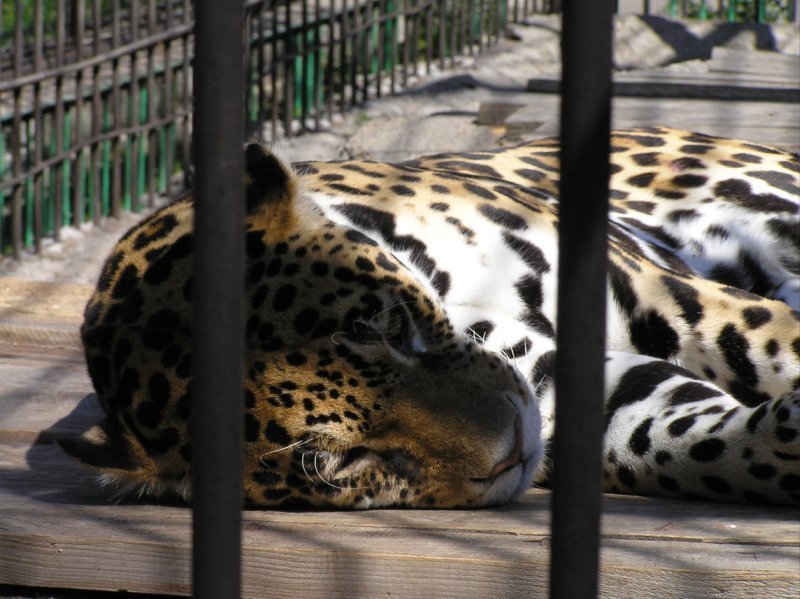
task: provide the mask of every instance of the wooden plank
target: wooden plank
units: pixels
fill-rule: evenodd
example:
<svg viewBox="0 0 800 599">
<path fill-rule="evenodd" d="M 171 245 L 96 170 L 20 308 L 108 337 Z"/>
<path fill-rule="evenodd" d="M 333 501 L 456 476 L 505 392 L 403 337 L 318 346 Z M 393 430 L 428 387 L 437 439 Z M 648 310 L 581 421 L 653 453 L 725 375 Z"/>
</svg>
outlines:
<svg viewBox="0 0 800 599">
<path fill-rule="evenodd" d="M 756 508 L 751 506 L 716 504 L 628 496 L 606 495 L 604 532 L 605 538 L 626 541 L 644 540 L 767 546 L 799 548 L 797 511 L 789 508 Z M 549 491 L 532 490 L 519 501 L 503 508 L 472 511 L 393 510 L 373 513 L 365 522 L 364 512 L 337 512 L 333 520 L 330 512 L 252 511 L 253 514 L 271 513 L 269 520 L 284 525 L 335 526 L 395 527 L 417 529 L 539 536 L 542 540 L 549 536 Z M 147 519 L 167 508 L 151 505 L 142 506 L 130 501 L 117 505 L 108 505 L 114 493 L 94 485 L 92 472 L 66 456 L 54 445 L 6 442 L 0 445 L 0 491 L 13 488 L 16 493 L 31 497 L 56 496 L 73 505 L 95 505 L 115 510 L 116 516 L 123 520 L 140 517 Z M 159 525 L 156 517 L 152 526 Z"/>
<path fill-rule="evenodd" d="M 800 104 L 731 102 L 719 103 L 708 100 L 649 99 L 637 98 L 616 98 L 614 102 L 614 125 L 618 128 L 651 124 L 656 124 L 721 136 L 745 140 L 784 148 L 790 151 L 800 151 Z"/>
<path fill-rule="evenodd" d="M 549 492 L 531 491 L 518 503 L 502 508 L 470 512 L 456 511 L 289 512 L 249 511 L 245 512 L 244 557 L 245 597 L 280 596 L 428 596 L 451 597 L 534 596 L 547 592 Z M 0 461 L 0 551 L 6 557 L 0 564 L 0 583 L 188 595 L 190 511 L 182 506 L 103 504 L 101 494 L 86 486 L 86 477 L 48 445 L 29 446 L 3 445 Z M 613 597 L 762 596 L 766 587 L 772 596 L 790 596 L 797 586 L 798 547 L 796 514 L 791 510 L 754 510 L 737 506 L 717 506 L 608 496 L 604 518 L 603 596 Z M 736 530 L 744 531 L 748 538 L 729 536 Z M 71 490 L 80 483 L 84 490 Z"/>
<path fill-rule="evenodd" d="M 56 284 L 5 277 L 0 279 L 0 345 L 17 345 L 71 349 L 80 349 L 81 345 L 78 330 L 82 319 L 83 309 L 92 291 L 92 286 L 75 284 Z"/>
<path fill-rule="evenodd" d="M 657 99 L 647 98 L 614 98 L 612 115 L 614 128 L 622 128 L 657 124 L 715 135 L 747 140 L 752 142 L 781 147 L 794 152 L 800 151 L 800 105 L 794 104 L 761 102 L 753 103 L 732 101 L 721 103 L 708 100 Z M 550 94 L 531 94 L 527 105 L 506 119 L 505 124 L 510 132 L 518 122 L 521 126 L 531 122 L 542 122 L 541 127 L 537 128 L 534 136 L 526 136 L 525 139 L 548 137 L 558 134 L 557 125 L 558 97 Z"/>
<path fill-rule="evenodd" d="M 716 47 L 702 70 L 679 69 L 678 65 L 655 69 L 641 69 L 614 72 L 613 94 L 618 97 L 629 97 L 697 99 L 733 101 L 800 103 L 800 56 L 772 52 L 740 51 Z M 526 89 L 531 92 L 546 93 L 559 93 L 560 83 L 558 78 L 546 77 L 529 80 Z"/>
<path fill-rule="evenodd" d="M 73 326 L 77 329 L 82 320 L 83 309 L 93 289 L 91 286 L 76 284 L 56 284 L 44 282 L 23 280 L 9 277 L 0 277 L 0 323 L 9 324 L 51 324 L 57 327 Z"/>
<path fill-rule="evenodd" d="M 503 102 L 493 101 L 491 102 L 481 102 L 479 106 L 476 124 L 490 126 L 496 126 L 504 124 L 509 116 L 519 109 L 524 107 L 524 104 L 509 102 Z"/>
<path fill-rule="evenodd" d="M 725 77 L 698 77 L 693 72 L 685 76 L 665 75 L 661 73 L 648 73 L 637 71 L 630 73 L 617 73 L 614 78 L 613 89 L 614 96 L 619 97 L 670 98 L 720 100 L 728 101 L 771 102 L 800 103 L 800 91 L 795 87 L 788 87 L 785 83 L 765 80 L 748 85 L 731 84 Z M 548 78 L 529 79 L 526 88 L 527 92 L 560 94 L 560 80 Z"/>
<path fill-rule="evenodd" d="M 63 354 L 55 358 L 44 353 L 0 359 L 1 395 L 10 413 L 0 411 L 0 423 L 7 434 L 0 436 L 0 553 L 6 557 L 0 564 L 0 584 L 189 594 L 190 511 L 184 506 L 108 502 L 109 494 L 95 486 L 92 474 L 63 455 L 45 436 L 19 443 L 26 432 L 78 430 L 94 420 L 99 410 L 90 388 L 80 363 Z M 549 528 L 549 492 L 531 490 L 520 502 L 498 509 L 475 511 L 276 512 L 248 511 L 245 515 L 244 567 L 245 597 L 294 596 L 321 597 L 363 595 L 466 597 L 535 595 L 546 593 Z M 776 596 L 791 596 L 797 584 L 796 565 L 800 552 L 796 511 L 608 496 L 604 510 L 603 596 L 619 596 L 757 596 L 767 587 Z"/>
<path fill-rule="evenodd" d="M 93 394 L 87 392 L 92 388 L 84 383 L 80 389 L 65 389 L 59 393 L 42 391 L 37 388 L 29 390 L 9 390 L 7 386 L 0 387 L 0 443 L 18 442 L 35 443 L 50 443 L 59 435 L 81 433 L 103 416 L 103 412 Z M 64 381 L 66 387 L 70 381 Z M 0 377 L 4 373 L 0 369 Z"/>
<path fill-rule="evenodd" d="M 800 55 L 765 51 L 743 50 L 721 47 L 715 47 L 712 51 L 711 58 L 708 62 L 709 71 L 716 73 L 737 73 L 743 76 L 755 76 L 759 78 L 778 78 L 791 82 L 798 82 L 800 78 Z"/>
<path fill-rule="evenodd" d="M 83 308 L 92 289 L 88 285 L 55 284 L 0 277 L 0 442 L 20 441 L 33 442 L 51 441 L 53 435 L 81 431 L 71 425 L 59 426 L 57 422 L 72 412 L 79 401 L 91 391 L 91 384 L 87 375 L 78 330 L 82 318 Z"/>
</svg>

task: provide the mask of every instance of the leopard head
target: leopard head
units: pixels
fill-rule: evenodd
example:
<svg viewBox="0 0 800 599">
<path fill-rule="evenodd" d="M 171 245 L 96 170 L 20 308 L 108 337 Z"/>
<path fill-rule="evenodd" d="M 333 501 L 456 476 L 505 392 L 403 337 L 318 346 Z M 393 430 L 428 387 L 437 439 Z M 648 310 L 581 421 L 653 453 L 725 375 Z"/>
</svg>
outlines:
<svg viewBox="0 0 800 599">
<path fill-rule="evenodd" d="M 507 502 L 528 487 L 542 456 L 539 415 L 530 387 L 513 366 L 453 330 L 436 292 L 376 239 L 324 216 L 288 166 L 259 144 L 246 148 L 246 356 L 243 404 L 245 497 L 250 504 L 264 506 L 302 505 L 355 508 L 390 506 L 429 507 L 481 506 Z M 88 305 L 82 332 L 89 371 L 106 418 L 81 436 L 61 439 L 63 449 L 98 469 L 104 481 L 141 491 L 191 496 L 191 301 L 193 200 L 189 195 L 136 226 L 116 245 Z"/>
</svg>

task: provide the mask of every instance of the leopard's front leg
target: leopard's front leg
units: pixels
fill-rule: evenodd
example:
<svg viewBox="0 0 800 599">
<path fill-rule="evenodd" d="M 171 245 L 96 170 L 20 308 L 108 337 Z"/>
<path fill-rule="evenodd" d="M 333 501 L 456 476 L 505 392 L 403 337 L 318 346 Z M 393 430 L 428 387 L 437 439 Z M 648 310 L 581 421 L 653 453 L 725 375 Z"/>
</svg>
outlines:
<svg viewBox="0 0 800 599">
<path fill-rule="evenodd" d="M 603 453 L 605 489 L 613 492 L 706 498 L 721 501 L 792 504 L 800 504 L 800 392 L 794 391 L 755 406 L 745 406 L 729 393 L 681 368 L 663 360 L 622 352 L 609 352 L 606 372 L 607 384 L 604 454 Z"/>
</svg>

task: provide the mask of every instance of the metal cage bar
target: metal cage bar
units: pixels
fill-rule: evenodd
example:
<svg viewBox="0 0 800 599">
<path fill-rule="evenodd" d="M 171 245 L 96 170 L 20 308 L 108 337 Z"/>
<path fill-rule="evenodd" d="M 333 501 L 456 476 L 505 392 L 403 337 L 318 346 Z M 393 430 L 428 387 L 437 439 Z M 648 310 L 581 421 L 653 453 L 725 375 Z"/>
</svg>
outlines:
<svg viewBox="0 0 800 599">
<path fill-rule="evenodd" d="M 241 593 L 241 544 L 243 409 L 243 396 L 244 192 L 243 186 L 244 90 L 244 9 L 242 0 L 195 0 L 196 57 L 194 75 L 195 105 L 193 139 L 196 180 L 193 309 L 193 385 L 191 430 L 192 434 L 193 534 L 193 597 L 198 598 L 238 598 Z"/>
<path fill-rule="evenodd" d="M 562 47 L 560 209 L 557 329 L 556 391 L 556 419 L 553 458 L 552 536 L 550 592 L 553 599 L 574 599 L 596 597 L 598 586 L 599 540 L 602 475 L 601 463 L 605 351 L 605 324 L 611 84 L 612 0 L 594 2 L 590 12 L 579 0 L 565 0 L 563 4 Z"/>
</svg>

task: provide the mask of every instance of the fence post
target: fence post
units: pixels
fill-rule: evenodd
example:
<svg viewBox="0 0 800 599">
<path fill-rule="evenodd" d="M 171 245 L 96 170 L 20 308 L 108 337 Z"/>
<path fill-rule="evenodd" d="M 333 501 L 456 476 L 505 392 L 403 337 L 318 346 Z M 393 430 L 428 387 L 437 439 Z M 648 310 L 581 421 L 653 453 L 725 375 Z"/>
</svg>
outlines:
<svg viewBox="0 0 800 599">
<path fill-rule="evenodd" d="M 553 454 L 554 461 L 550 592 L 553 599 L 575 599 L 596 597 L 598 585 L 599 537 L 602 474 L 601 462 L 605 351 L 605 321 L 611 76 L 612 0 L 598 0 L 589 11 L 580 0 L 563 0 L 562 40 L 560 232 L 558 283 L 556 384 L 556 423 Z"/>
<path fill-rule="evenodd" d="M 243 134 L 244 130 L 244 20 L 242 0 L 195 0 L 195 64 L 194 161 L 196 177 L 193 312 L 192 452 L 193 456 L 193 597 L 198 598 L 239 598 L 241 591 L 241 542 L 243 399 L 244 188 Z"/>
</svg>

